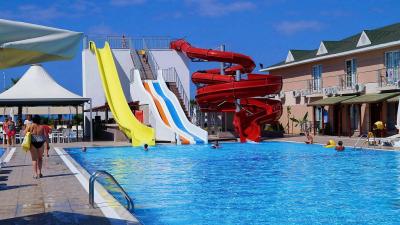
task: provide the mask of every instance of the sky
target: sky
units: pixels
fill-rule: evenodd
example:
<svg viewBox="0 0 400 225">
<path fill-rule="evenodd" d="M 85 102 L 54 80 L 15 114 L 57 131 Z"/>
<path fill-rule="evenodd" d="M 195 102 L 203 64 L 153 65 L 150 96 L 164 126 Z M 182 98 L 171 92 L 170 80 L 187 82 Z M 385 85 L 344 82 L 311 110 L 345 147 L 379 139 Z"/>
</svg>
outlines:
<svg viewBox="0 0 400 225">
<path fill-rule="evenodd" d="M 366 29 L 371 29 L 395 23 L 400 22 L 400 0 L 394 0 L 261 0 L 257 1 L 241 0 L 64 0 L 0 0 L 0 18 L 32 23 L 82 32 L 86 35 L 123 35 L 136 37 L 143 36 L 168 36 L 174 38 L 186 38 L 193 46 L 207 48 L 216 48 L 222 44 L 226 44 L 226 49 L 251 56 L 257 64 L 261 62 L 265 66 L 271 65 L 285 59 L 289 49 L 317 49 L 321 40 L 337 40 L 354 34 Z M 82 84 L 81 47 L 73 60 L 43 63 L 44 66 L 56 81 L 68 89 L 78 94 L 82 94 Z M 27 70 L 27 66 L 10 69 L 0 70 L 0 90 L 10 85 L 12 78 L 19 77 Z M 208 68 L 216 65 L 193 64 L 190 69 L 194 70 L 204 66 Z M 6 78 L 4 84 L 3 74 Z"/>
</svg>

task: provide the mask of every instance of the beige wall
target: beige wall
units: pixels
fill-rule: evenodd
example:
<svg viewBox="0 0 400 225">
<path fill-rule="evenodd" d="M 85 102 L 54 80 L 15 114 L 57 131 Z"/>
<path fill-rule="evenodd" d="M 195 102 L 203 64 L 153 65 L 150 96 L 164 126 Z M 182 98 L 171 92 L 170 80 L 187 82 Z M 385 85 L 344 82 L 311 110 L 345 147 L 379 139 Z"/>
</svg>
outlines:
<svg viewBox="0 0 400 225">
<path fill-rule="evenodd" d="M 322 78 L 323 82 L 322 87 L 328 87 L 339 86 L 339 76 L 345 75 L 345 61 L 354 58 L 357 60 L 358 83 L 367 84 L 367 93 L 374 92 L 378 92 L 377 88 L 377 71 L 384 68 L 385 61 L 384 56 L 385 52 L 396 50 L 400 50 L 400 46 L 396 47 L 388 48 L 363 53 L 359 53 L 351 55 L 323 60 L 316 62 L 293 66 L 269 71 L 273 75 L 281 75 L 283 78 L 283 86 L 282 91 L 285 92 L 285 98 L 282 100 L 284 111 L 280 121 L 285 128 L 287 121 L 286 106 L 292 106 L 292 114 L 297 118 L 302 117 L 307 110 L 309 113 L 309 119 L 312 120 L 312 107 L 307 107 L 307 103 L 314 101 L 307 97 L 300 97 L 294 98 L 290 92 L 294 90 L 304 90 L 308 88 L 308 80 L 312 79 L 311 72 L 314 65 L 322 64 Z M 361 107 L 361 131 L 364 133 L 369 130 L 369 110 L 367 105 L 363 104 Z M 342 112 L 342 127 L 347 131 L 348 124 L 345 119 L 350 117 L 347 105 L 341 108 Z M 382 119 L 384 119 L 387 112 L 384 105 L 382 115 Z M 328 111 L 331 124 L 333 112 Z M 299 128 L 294 128 L 295 133 L 299 132 Z M 320 95 L 321 98 L 326 96 Z"/>
</svg>

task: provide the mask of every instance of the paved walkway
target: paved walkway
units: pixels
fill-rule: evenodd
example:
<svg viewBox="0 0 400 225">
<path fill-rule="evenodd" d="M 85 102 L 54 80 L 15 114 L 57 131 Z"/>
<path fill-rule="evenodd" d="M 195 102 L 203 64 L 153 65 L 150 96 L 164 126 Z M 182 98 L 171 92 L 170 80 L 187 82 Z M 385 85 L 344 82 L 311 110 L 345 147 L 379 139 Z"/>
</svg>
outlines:
<svg viewBox="0 0 400 225">
<path fill-rule="evenodd" d="M 52 149 L 50 153 L 50 157 L 44 161 L 43 168 L 43 178 L 36 180 L 32 178 L 31 157 L 18 147 L 10 162 L 0 170 L 0 224 L 38 224 L 42 225 L 49 224 L 110 224 L 109 220 L 105 218 L 99 208 L 91 208 L 88 204 L 88 195 L 79 182 L 65 165 L 60 157 Z"/>
</svg>

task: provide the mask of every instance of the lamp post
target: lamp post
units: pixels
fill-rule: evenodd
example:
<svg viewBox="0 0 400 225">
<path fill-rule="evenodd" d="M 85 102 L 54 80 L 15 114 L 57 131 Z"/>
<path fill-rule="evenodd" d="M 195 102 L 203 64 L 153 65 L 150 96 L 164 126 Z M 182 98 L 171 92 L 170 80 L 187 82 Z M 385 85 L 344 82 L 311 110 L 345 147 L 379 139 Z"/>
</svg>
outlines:
<svg viewBox="0 0 400 225">
<path fill-rule="evenodd" d="M 5 91 L 5 85 L 6 87 L 5 82 L 5 72 L 3 72 L 3 91 Z"/>
</svg>

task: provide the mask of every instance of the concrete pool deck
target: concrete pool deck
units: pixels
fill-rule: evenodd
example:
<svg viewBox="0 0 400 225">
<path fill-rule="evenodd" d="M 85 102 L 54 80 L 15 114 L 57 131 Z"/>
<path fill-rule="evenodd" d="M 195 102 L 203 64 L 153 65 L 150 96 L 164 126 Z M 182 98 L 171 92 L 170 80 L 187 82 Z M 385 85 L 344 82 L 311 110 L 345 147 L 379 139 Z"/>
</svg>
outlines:
<svg viewBox="0 0 400 225">
<path fill-rule="evenodd" d="M 82 179 L 88 179 L 88 174 L 84 172 L 80 166 L 73 162 L 69 164 L 66 158 L 72 161 L 68 154 L 64 154 L 62 148 L 69 147 L 124 146 L 130 146 L 130 144 L 125 142 L 106 142 L 99 142 L 58 143 L 51 145 L 59 150 L 55 151 L 53 147 L 50 152 L 50 157 L 45 159 L 43 167 L 43 178 L 36 180 L 32 178 L 31 159 L 29 153 L 25 154 L 19 147 L 7 149 L 2 158 L 10 161 L 0 168 L 0 224 L 138 224 L 132 218 L 126 219 L 110 219 L 105 216 L 104 211 L 104 205 L 100 204 L 93 208 L 88 205 L 88 194 L 82 183 Z M 358 138 L 341 137 L 331 136 L 314 136 L 314 143 L 324 144 L 331 139 L 337 141 L 342 140 L 345 146 L 352 146 L 357 142 Z M 268 139 L 264 141 L 281 141 L 304 142 L 305 136 L 286 136 L 283 138 Z M 379 146 L 380 149 L 389 150 L 400 150 L 392 147 L 383 147 Z M 71 169 L 71 164 L 79 169 L 76 170 Z M 84 177 L 78 178 L 77 173 Z"/>
<path fill-rule="evenodd" d="M 30 155 L 25 153 L 21 148 L 17 147 L 10 161 L 0 168 L 0 224 L 137 224 L 137 220 L 125 219 L 106 218 L 102 211 L 103 205 L 92 208 L 88 202 L 88 193 L 76 177 L 76 173 L 72 173 L 63 160 L 53 149 L 50 152 L 50 157 L 45 159 L 43 163 L 43 178 L 37 180 L 32 178 L 32 174 L 31 159 Z M 10 147 L 3 155 L 7 155 L 11 150 Z"/>
</svg>

